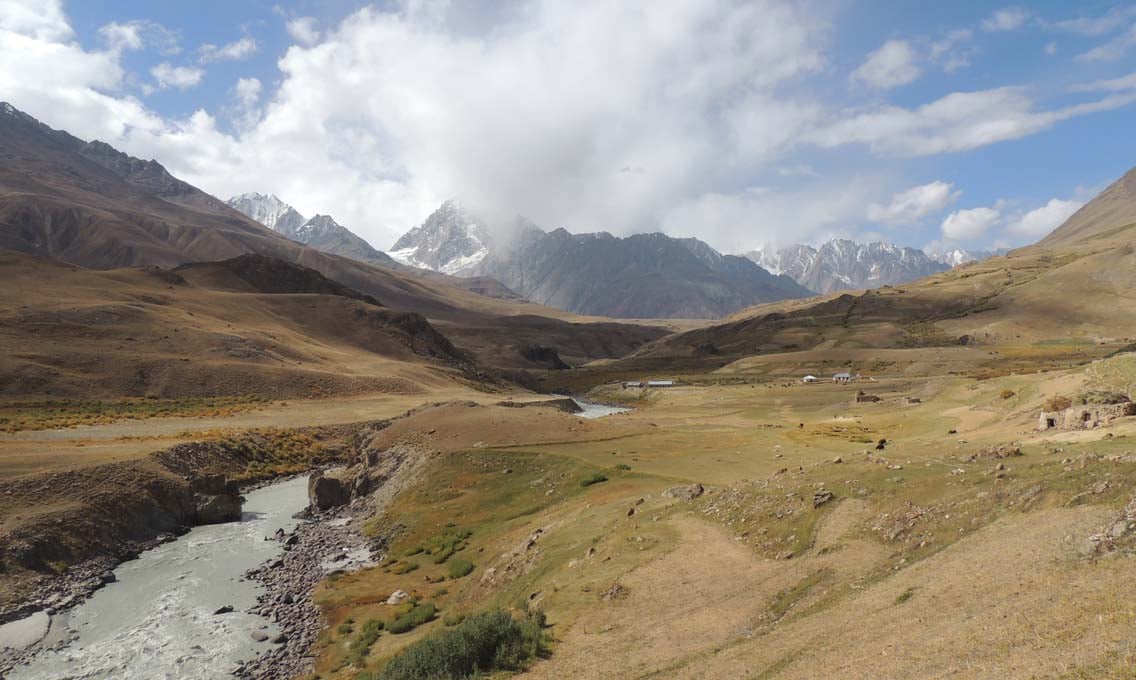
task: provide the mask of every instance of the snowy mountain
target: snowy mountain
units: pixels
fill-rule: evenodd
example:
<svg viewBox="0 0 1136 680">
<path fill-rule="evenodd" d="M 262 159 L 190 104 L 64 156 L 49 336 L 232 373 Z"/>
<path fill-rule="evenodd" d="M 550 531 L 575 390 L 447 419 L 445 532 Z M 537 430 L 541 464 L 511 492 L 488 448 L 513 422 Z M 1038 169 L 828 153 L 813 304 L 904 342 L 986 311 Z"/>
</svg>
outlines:
<svg viewBox="0 0 1136 680">
<path fill-rule="evenodd" d="M 394 263 L 390 257 L 374 248 L 363 239 L 327 215 L 317 215 L 307 220 L 291 206 L 272 194 L 261 194 L 253 192 L 232 197 L 226 202 L 229 206 L 289 238 L 321 251 L 370 263 L 389 265 Z"/>
<path fill-rule="evenodd" d="M 490 226 L 453 201 L 447 201 L 420 226 L 409 231 L 395 245 L 392 255 L 405 263 L 455 275 L 492 277 L 530 300 L 578 313 L 618 317 L 663 318 L 717 318 L 756 303 L 810 296 L 810 292 L 787 277 L 774 276 L 745 258 L 722 254 L 697 239 L 675 239 L 662 234 L 640 234 L 620 239 L 608 233 L 572 234 L 561 228 L 547 233 L 522 216 L 507 224 Z"/>
<path fill-rule="evenodd" d="M 307 221 L 301 214 L 273 194 L 266 195 L 253 192 L 232 197 L 227 202 L 229 206 L 275 231 L 295 240 L 295 231 Z"/>
<path fill-rule="evenodd" d="M 833 239 L 816 248 L 806 245 L 795 245 L 779 249 L 765 249 L 749 252 L 746 256 L 771 272 L 786 275 L 801 285 L 820 293 L 828 293 L 839 290 L 850 290 L 900 284 L 949 269 L 949 265 L 931 259 L 923 251 L 882 242 L 860 243 L 844 239 Z"/>
<path fill-rule="evenodd" d="M 936 248 L 925 248 L 924 252 L 933 260 L 952 268 L 964 264 L 1006 254 L 1010 250 L 1005 248 L 990 250 L 975 250 Z"/>
<path fill-rule="evenodd" d="M 423 224 L 410 230 L 395 243 L 390 252 L 394 259 L 409 265 L 450 274 L 460 274 L 470 272 L 488 255 L 491 241 L 488 227 L 479 219 L 469 214 L 457 201 L 449 200 L 428 217 Z"/>
</svg>

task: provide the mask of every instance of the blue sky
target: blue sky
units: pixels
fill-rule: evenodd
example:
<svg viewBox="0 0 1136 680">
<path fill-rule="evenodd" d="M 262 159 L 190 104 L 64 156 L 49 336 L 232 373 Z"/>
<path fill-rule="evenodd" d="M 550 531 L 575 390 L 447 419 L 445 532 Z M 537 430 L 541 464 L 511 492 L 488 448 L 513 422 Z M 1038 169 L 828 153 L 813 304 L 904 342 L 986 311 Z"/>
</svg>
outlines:
<svg viewBox="0 0 1136 680">
<path fill-rule="evenodd" d="M 51 125 L 163 162 L 171 171 L 223 198 L 246 191 L 274 192 L 306 214 L 327 213 L 383 249 L 447 198 L 458 197 L 494 218 L 523 213 L 544 226 L 622 234 L 645 230 L 699 236 L 725 252 L 839 236 L 885 239 L 905 245 L 973 248 L 1033 242 L 1136 162 L 1136 2 L 953 3 L 681 0 L 653 3 L 546 0 L 503 2 L 210 1 L 190 3 L 0 0 L 0 96 Z"/>
</svg>

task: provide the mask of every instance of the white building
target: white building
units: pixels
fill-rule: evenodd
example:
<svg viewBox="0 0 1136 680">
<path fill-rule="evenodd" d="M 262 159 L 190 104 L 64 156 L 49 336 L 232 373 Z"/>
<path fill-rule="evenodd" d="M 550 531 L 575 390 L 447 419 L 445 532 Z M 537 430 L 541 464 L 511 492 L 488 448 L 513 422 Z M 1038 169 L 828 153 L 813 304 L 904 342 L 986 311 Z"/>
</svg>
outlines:
<svg viewBox="0 0 1136 680">
<path fill-rule="evenodd" d="M 834 375 L 833 378 L 833 383 L 845 383 L 853 381 L 853 376 L 847 372 L 842 372 Z"/>
<path fill-rule="evenodd" d="M 818 382 L 818 378 L 813 375 L 807 375 L 802 378 L 802 382 L 807 383 L 814 383 Z"/>
</svg>

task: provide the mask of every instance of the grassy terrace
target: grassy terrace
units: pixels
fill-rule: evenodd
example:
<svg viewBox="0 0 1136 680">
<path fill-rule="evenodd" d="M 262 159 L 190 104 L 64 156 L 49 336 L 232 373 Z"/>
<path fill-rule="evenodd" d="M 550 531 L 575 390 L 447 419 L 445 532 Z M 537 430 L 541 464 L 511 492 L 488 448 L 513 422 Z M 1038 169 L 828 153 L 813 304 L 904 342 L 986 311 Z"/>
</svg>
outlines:
<svg viewBox="0 0 1136 680">
<path fill-rule="evenodd" d="M 1060 660 L 1070 679 L 1114 672 L 1131 658 L 1116 641 L 1136 629 L 1136 610 L 1123 603 L 1136 596 L 1136 567 L 1127 560 L 1087 561 L 1080 546 L 1121 511 L 1136 483 L 1136 423 L 1120 420 L 1106 431 L 1033 433 L 1038 405 L 1058 393 L 1072 398 L 1127 385 L 1134 361 L 1121 357 L 1086 368 L 977 379 L 956 373 L 927 377 L 902 374 L 940 359 L 920 348 L 886 358 L 901 369 L 851 386 L 798 384 L 778 377 L 783 368 L 761 362 L 690 377 L 697 384 L 630 397 L 638 409 L 582 437 L 474 448 L 442 455 L 367 530 L 390 539 L 389 558 L 381 566 L 325 582 L 317 598 L 332 625 L 320 643 L 319 678 L 381 678 L 399 653 L 482 612 L 503 608 L 519 620 L 536 610 L 546 613 L 552 655 L 530 667 L 525 677 L 797 677 L 818 671 L 889 678 L 900 668 L 948 668 L 959 645 L 975 651 L 966 663 L 981 674 L 1007 663 L 1042 671 Z M 707 493 L 692 502 L 666 498 L 663 489 L 693 482 L 705 484 Z M 902 652 L 868 660 L 854 651 L 884 640 Z M 853 403 L 860 389 L 881 397 L 880 403 Z M 411 595 L 399 606 L 383 604 L 396 589 Z M 1040 636 L 1044 644 L 1022 645 L 1023 636 Z"/>
<path fill-rule="evenodd" d="M 11 432 L 52 429 L 104 424 L 127 420 L 136 420 L 165 417 L 221 417 L 254 409 L 269 401 L 255 396 L 225 397 L 164 399 L 154 398 L 131 398 L 115 400 L 61 400 L 19 401 L 0 403 L 0 432 Z"/>
</svg>

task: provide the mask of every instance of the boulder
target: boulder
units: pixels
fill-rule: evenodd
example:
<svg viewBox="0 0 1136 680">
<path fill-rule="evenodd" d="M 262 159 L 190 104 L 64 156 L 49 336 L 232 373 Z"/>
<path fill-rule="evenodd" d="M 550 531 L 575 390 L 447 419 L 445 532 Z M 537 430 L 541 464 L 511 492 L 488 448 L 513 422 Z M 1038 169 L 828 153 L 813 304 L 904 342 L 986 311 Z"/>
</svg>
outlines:
<svg viewBox="0 0 1136 680">
<path fill-rule="evenodd" d="M 208 494 L 195 493 L 193 497 L 195 517 L 195 523 L 200 525 L 230 522 L 240 520 L 244 498 L 238 494 L 239 493 L 223 493 L 214 495 Z"/>
<path fill-rule="evenodd" d="M 704 494 L 704 488 L 701 484 L 697 483 L 696 484 L 679 486 L 669 488 L 663 492 L 663 496 L 688 501 L 693 500 Z"/>
<path fill-rule="evenodd" d="M 387 605 L 396 605 L 409 598 L 409 594 L 402 590 L 393 591 L 386 601 Z"/>
<path fill-rule="evenodd" d="M 308 494 L 310 507 L 316 510 L 321 511 L 347 504 L 350 500 L 351 494 L 351 488 L 338 476 L 330 476 L 318 471 L 311 476 L 308 486 Z"/>
</svg>

